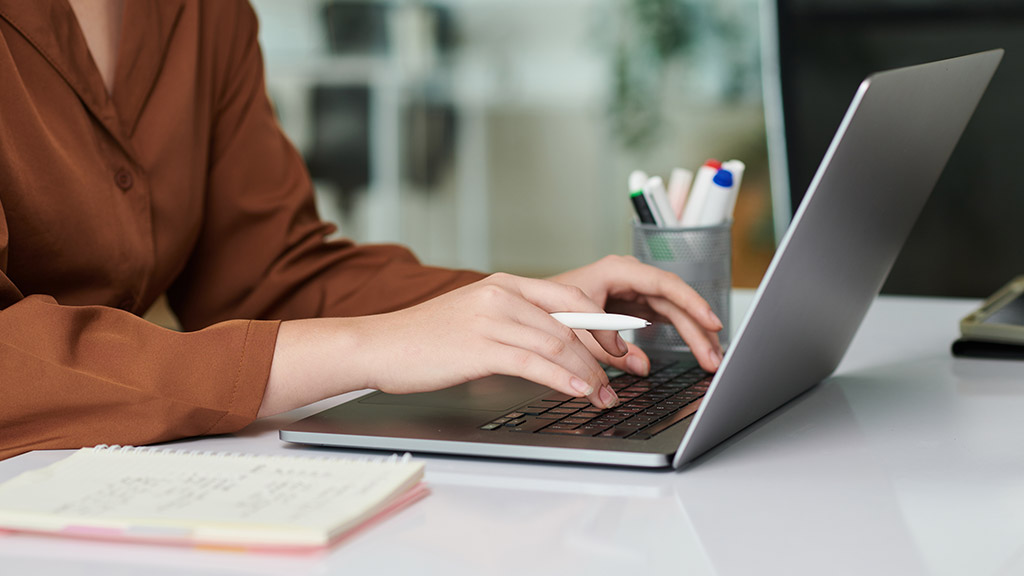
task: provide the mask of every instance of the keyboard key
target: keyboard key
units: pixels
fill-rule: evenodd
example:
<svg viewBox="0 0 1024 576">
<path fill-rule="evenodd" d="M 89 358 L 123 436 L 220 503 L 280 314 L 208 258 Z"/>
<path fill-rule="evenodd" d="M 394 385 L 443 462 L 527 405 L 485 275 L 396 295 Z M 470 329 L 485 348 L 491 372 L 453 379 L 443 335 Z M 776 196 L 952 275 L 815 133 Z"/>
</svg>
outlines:
<svg viewBox="0 0 1024 576">
<path fill-rule="evenodd" d="M 558 393 L 554 393 L 491 423 L 504 430 L 527 431 L 573 435 L 596 435 L 621 438 L 646 439 L 672 426 L 695 412 L 711 380 L 711 375 L 701 369 L 692 361 L 653 365 L 649 377 L 641 377 L 610 370 L 610 384 L 624 403 L 610 410 L 599 409 L 584 399 Z"/>
<path fill-rule="evenodd" d="M 480 427 L 480 429 L 485 430 L 493 430 L 501 427 L 502 425 L 503 424 L 492 422 L 490 422 Z"/>
<path fill-rule="evenodd" d="M 560 419 L 560 423 L 568 424 L 572 425 L 576 425 L 585 424 L 591 420 L 588 418 L 569 417 L 561 420 Z"/>
<path fill-rule="evenodd" d="M 541 430 L 539 432 L 543 433 L 560 434 L 569 435 L 584 436 L 588 436 L 593 434 L 589 431 L 578 429 L 552 429 L 549 427 Z"/>
<path fill-rule="evenodd" d="M 702 402 L 699 400 L 692 403 L 678 412 L 656 423 L 643 431 L 643 432 L 652 436 L 657 434 L 665 430 L 690 416 L 696 412 Z"/>
<path fill-rule="evenodd" d="M 550 424 L 551 420 L 535 419 L 531 419 L 518 426 L 510 428 L 503 428 L 507 431 L 532 433 L 538 431 L 542 428 Z"/>
<path fill-rule="evenodd" d="M 625 438 L 631 435 L 637 431 L 632 428 L 622 428 L 614 427 L 603 432 L 598 435 L 601 437 Z"/>
</svg>

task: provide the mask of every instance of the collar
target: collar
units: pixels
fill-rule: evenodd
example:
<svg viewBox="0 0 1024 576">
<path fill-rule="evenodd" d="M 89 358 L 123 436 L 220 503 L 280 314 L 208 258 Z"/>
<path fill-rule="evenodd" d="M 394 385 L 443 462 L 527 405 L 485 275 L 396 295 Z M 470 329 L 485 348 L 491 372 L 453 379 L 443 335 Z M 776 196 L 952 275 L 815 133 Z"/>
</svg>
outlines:
<svg viewBox="0 0 1024 576">
<path fill-rule="evenodd" d="M 130 140 L 147 99 L 159 74 L 172 36 L 184 6 L 184 0 L 132 0 L 125 2 L 115 75 L 113 96 L 108 94 L 68 0 L 0 0 L 0 15 L 40 53 L 70 86 L 90 112 L 128 153 L 133 155 Z"/>
</svg>

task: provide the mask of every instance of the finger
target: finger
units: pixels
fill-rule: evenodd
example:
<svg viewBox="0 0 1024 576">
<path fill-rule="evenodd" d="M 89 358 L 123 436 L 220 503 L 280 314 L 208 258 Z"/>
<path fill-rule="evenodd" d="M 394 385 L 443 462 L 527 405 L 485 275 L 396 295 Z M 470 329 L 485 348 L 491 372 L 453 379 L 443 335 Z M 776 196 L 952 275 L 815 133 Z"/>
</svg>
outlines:
<svg viewBox="0 0 1024 576">
<path fill-rule="evenodd" d="M 610 262 L 611 271 L 607 276 L 609 280 L 609 293 L 632 292 L 649 297 L 661 297 L 683 310 L 706 330 L 717 331 L 723 327 L 721 320 L 715 315 L 710 306 L 699 294 L 676 274 L 642 263 L 632 257 L 621 257 Z"/>
<path fill-rule="evenodd" d="M 699 325 L 687 314 L 675 307 L 672 303 L 660 298 L 651 298 L 648 303 L 657 311 L 671 320 L 673 325 L 687 344 L 702 367 L 706 370 L 713 372 L 717 370 L 721 362 L 721 347 L 716 333 L 705 330 Z"/>
<path fill-rule="evenodd" d="M 614 406 L 618 400 L 608 385 L 607 375 L 584 344 L 577 339 L 573 331 L 555 321 L 554 333 L 524 323 L 513 323 L 491 338 L 508 348 L 522 350 L 535 355 L 571 374 L 574 378 L 587 384 L 590 390 L 580 394 L 579 386 L 575 386 L 576 396 L 585 395 L 596 406 L 603 408 Z"/>
<path fill-rule="evenodd" d="M 517 290 L 522 297 L 547 313 L 554 312 L 581 312 L 604 313 L 603 309 L 578 287 L 545 280 L 541 280 L 503 275 L 499 275 L 498 281 L 506 284 L 510 289 Z M 608 353 L 617 356 L 625 355 L 628 349 L 616 331 L 592 331 L 593 336 Z"/>
<path fill-rule="evenodd" d="M 529 350 L 512 346 L 503 346 L 500 353 L 495 356 L 494 373 L 521 377 L 573 397 L 586 397 L 594 403 L 593 398 L 597 397 L 599 401 L 599 388 L 583 380 L 578 376 L 563 366 Z"/>
<path fill-rule="evenodd" d="M 599 362 L 638 376 L 648 376 L 650 369 L 650 361 L 645 352 L 637 346 L 631 343 L 625 343 L 627 347 L 627 353 L 621 356 L 614 356 L 605 352 L 601 346 L 595 341 L 590 333 L 586 331 L 576 331 L 577 335 Z"/>
</svg>

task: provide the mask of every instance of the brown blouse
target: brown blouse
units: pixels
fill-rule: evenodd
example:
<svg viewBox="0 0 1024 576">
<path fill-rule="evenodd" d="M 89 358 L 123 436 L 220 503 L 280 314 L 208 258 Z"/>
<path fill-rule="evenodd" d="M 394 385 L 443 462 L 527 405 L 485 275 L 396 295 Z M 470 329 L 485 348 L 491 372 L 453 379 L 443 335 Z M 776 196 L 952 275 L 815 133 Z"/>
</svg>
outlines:
<svg viewBox="0 0 1024 576">
<path fill-rule="evenodd" d="M 65 0 L 0 0 L 0 459 L 33 449 L 77 447 L 102 443 L 145 444 L 187 436 L 232 432 L 254 420 L 269 374 L 279 320 L 330 315 L 365 315 L 403 308 L 482 277 L 477 273 L 425 268 L 405 249 L 395 246 L 357 246 L 348 241 L 325 241 L 334 228 L 317 218 L 307 169 L 276 123 L 265 90 L 255 15 L 246 2 L 231 0 L 134 0 L 126 2 L 113 94 L 109 97 L 71 9 Z M 186 332 L 178 333 L 155 326 L 138 317 L 165 291 Z"/>
</svg>

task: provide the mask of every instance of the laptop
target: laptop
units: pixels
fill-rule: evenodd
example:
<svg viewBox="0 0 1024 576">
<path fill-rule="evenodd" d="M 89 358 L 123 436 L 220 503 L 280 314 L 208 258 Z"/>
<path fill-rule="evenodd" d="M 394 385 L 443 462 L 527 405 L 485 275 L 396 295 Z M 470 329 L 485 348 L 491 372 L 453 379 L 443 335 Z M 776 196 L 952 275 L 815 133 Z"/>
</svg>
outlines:
<svg viewBox="0 0 1024 576">
<path fill-rule="evenodd" d="M 869 76 L 858 89 L 792 221 L 716 374 L 706 374 L 686 353 L 652 354 L 652 373 L 647 379 L 615 372 L 608 374 L 622 401 L 619 406 L 605 411 L 520 378 L 493 376 L 435 392 L 401 395 L 373 392 L 301 420 L 279 431 L 283 441 L 308 445 L 657 468 L 684 465 L 827 378 L 839 364 L 1003 56 L 1001 49 L 883 72 Z"/>
</svg>

